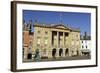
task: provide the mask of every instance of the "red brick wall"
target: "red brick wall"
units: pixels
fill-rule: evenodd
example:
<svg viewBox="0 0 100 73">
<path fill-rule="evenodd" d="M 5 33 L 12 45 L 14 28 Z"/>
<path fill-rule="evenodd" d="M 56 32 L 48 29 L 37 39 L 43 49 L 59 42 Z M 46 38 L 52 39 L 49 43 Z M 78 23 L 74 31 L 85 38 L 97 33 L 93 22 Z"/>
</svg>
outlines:
<svg viewBox="0 0 100 73">
<path fill-rule="evenodd" d="M 29 31 L 24 31 L 23 34 L 23 44 L 26 46 L 30 45 L 29 44 L 29 39 L 30 41 L 29 35 Z"/>
</svg>

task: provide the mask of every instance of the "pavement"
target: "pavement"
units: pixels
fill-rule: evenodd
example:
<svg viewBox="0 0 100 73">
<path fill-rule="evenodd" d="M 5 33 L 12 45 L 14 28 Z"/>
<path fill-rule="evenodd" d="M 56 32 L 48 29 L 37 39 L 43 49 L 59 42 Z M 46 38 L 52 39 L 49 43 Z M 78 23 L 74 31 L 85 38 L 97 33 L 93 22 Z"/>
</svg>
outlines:
<svg viewBox="0 0 100 73">
<path fill-rule="evenodd" d="M 53 58 L 41 59 L 37 61 L 31 59 L 29 60 L 25 60 L 22 62 L 41 62 L 54 61 L 58 61 L 71 60 L 82 60 L 91 59 L 91 56 L 69 56 L 65 57 Z"/>
</svg>

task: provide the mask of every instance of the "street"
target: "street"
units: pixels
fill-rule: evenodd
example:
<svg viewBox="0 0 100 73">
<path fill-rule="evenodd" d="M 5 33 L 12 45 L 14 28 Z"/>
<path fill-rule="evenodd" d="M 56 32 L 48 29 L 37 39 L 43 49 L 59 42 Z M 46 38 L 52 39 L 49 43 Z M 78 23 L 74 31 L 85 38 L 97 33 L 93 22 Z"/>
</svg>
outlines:
<svg viewBox="0 0 100 73">
<path fill-rule="evenodd" d="M 58 61 L 71 60 L 82 60 L 91 59 L 91 56 L 69 56 L 65 57 L 53 58 L 41 59 L 37 61 L 31 60 L 33 59 L 28 60 L 24 60 L 23 62 L 27 62 L 25 63 L 30 62 L 40 62 L 53 61 Z"/>
</svg>

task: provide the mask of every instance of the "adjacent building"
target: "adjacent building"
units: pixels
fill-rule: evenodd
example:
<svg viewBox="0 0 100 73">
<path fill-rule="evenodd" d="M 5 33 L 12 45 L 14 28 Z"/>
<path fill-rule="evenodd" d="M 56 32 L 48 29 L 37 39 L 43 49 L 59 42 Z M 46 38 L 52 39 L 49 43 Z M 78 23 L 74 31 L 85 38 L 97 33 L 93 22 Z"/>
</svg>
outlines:
<svg viewBox="0 0 100 73">
<path fill-rule="evenodd" d="M 84 35 L 81 36 L 81 41 L 80 39 L 81 45 L 81 51 L 83 55 L 90 55 L 91 51 L 91 38 L 88 34 L 87 36 L 87 32 L 85 32 Z"/>
<path fill-rule="evenodd" d="M 34 36 L 33 38 L 34 34 L 31 30 L 32 30 L 32 26 L 31 23 L 32 25 L 31 20 L 29 23 L 25 23 L 24 21 L 23 30 L 23 59 L 26 60 L 28 59 L 32 59 L 32 52 L 33 54 L 32 50 L 33 46 L 32 48 L 34 40 L 34 38 L 33 40 Z"/>
</svg>

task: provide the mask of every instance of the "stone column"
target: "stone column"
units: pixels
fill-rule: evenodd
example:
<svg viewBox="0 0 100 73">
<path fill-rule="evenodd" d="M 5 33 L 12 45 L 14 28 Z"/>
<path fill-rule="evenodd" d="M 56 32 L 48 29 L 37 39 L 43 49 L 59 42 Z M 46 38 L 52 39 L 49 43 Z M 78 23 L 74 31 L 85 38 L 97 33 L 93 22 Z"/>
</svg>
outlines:
<svg viewBox="0 0 100 73">
<path fill-rule="evenodd" d="M 57 30 L 57 47 L 59 47 L 59 32 Z"/>
<path fill-rule="evenodd" d="M 57 42 L 56 53 L 56 57 L 59 57 L 59 32 L 57 30 Z"/>
<path fill-rule="evenodd" d="M 53 38 L 52 35 L 52 31 L 50 31 L 50 46 L 53 46 L 52 41 L 53 41 L 52 38 Z"/>
<path fill-rule="evenodd" d="M 65 48 L 65 33 L 63 31 L 63 48 Z"/>
<path fill-rule="evenodd" d="M 63 32 L 63 57 L 65 57 L 65 32 Z"/>
</svg>

